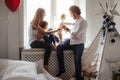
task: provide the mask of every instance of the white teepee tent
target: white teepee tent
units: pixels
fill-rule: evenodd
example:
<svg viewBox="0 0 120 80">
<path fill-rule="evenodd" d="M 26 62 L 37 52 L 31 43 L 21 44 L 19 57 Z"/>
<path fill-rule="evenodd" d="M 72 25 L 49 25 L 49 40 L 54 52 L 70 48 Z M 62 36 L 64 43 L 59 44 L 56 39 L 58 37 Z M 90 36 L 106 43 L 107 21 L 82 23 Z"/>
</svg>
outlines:
<svg viewBox="0 0 120 80">
<path fill-rule="evenodd" d="M 102 58 L 101 59 L 99 67 L 99 70 L 97 80 L 112 80 L 113 76 L 112 72 L 112 68 L 111 63 L 115 63 L 120 61 L 120 52 L 119 54 L 120 46 L 120 36 L 116 30 L 114 33 L 112 33 L 107 31 L 105 39 L 104 46 L 102 53 L 102 56 L 98 58 Z M 111 37 L 112 35 L 112 39 Z M 114 41 L 115 39 L 115 43 Z"/>
<path fill-rule="evenodd" d="M 113 80 L 114 78 L 113 69 L 119 66 L 116 66 L 112 67 L 111 63 L 115 63 L 120 61 L 119 58 L 120 60 L 120 55 L 119 51 L 120 47 L 120 36 L 116 28 L 115 27 L 116 24 L 115 23 L 114 21 L 113 23 L 114 15 L 118 15 L 119 17 L 119 14 L 115 9 L 117 5 L 117 2 L 115 5 L 112 9 L 113 10 L 108 10 L 107 6 L 108 6 L 106 2 L 106 6 L 107 10 L 104 14 L 103 18 L 105 19 L 103 23 L 103 29 L 104 27 L 103 35 L 105 35 L 105 39 L 104 46 L 102 53 L 102 56 L 98 58 L 101 58 L 101 61 L 99 66 L 99 70 L 97 78 L 97 80 Z M 109 15 L 107 11 L 111 12 L 110 13 Z M 120 79 L 115 78 L 117 79 L 114 80 L 120 80 Z M 116 77 L 118 77 L 117 75 Z M 120 74 L 119 75 L 120 77 Z"/>
<path fill-rule="evenodd" d="M 99 66 L 97 65 L 100 65 L 102 54 L 102 50 L 103 52 L 105 38 L 103 37 L 102 36 L 102 29 L 101 29 L 95 38 L 93 42 L 87 51 L 88 52 L 85 52 L 82 58 L 82 68 L 84 76 L 87 76 L 89 80 L 89 77 L 94 76 L 95 78 L 95 73 L 99 71 Z M 94 75 L 91 75 L 92 74 Z"/>
<path fill-rule="evenodd" d="M 99 3 L 101 7 L 101 11 L 103 12 L 97 14 L 104 14 L 103 18 L 103 20 L 104 18 L 103 25 L 95 39 L 92 44 L 88 50 L 83 56 L 82 62 L 83 64 L 83 71 L 87 71 L 86 72 L 91 74 L 93 73 L 97 73 L 97 75 L 96 80 L 120 80 L 120 79 L 116 79 L 119 78 L 120 74 L 119 75 L 118 77 L 117 75 L 115 79 L 114 77 L 113 70 L 117 69 L 117 73 L 120 73 L 120 65 L 116 66 L 115 64 L 118 62 L 120 62 L 120 52 L 119 54 L 120 46 L 120 36 L 116 28 L 115 27 L 115 22 L 113 22 L 114 16 L 114 15 L 118 15 L 119 16 L 118 12 L 115 9 L 117 5 L 117 2 L 114 7 L 109 10 L 108 7 L 108 5 L 106 1 L 106 10 L 107 8 L 106 12 L 102 5 L 103 4 Z M 113 68 L 113 64 L 115 65 Z M 117 67 L 119 68 L 116 68 Z"/>
</svg>

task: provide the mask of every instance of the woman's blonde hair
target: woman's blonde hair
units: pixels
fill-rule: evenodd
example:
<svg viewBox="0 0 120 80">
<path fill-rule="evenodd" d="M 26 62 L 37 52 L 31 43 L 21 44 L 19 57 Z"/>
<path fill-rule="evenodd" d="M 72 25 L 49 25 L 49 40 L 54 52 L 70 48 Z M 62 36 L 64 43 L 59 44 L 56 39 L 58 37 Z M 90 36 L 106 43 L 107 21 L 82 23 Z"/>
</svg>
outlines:
<svg viewBox="0 0 120 80">
<path fill-rule="evenodd" d="M 45 10 L 42 8 L 38 8 L 31 23 L 31 24 L 36 26 L 40 25 L 43 20 L 43 19 L 45 15 Z"/>
</svg>

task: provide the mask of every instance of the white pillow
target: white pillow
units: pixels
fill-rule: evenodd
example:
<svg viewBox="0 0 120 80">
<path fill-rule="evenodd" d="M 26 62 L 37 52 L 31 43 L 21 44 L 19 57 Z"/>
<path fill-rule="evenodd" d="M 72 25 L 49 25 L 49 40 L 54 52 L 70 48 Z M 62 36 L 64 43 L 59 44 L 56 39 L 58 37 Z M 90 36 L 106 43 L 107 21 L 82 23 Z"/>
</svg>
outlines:
<svg viewBox="0 0 120 80">
<path fill-rule="evenodd" d="M 31 62 L 21 61 L 9 60 L 7 66 L 4 71 L 4 74 L 1 80 L 36 80 L 37 78 L 37 74 L 36 67 L 35 63 Z"/>
</svg>

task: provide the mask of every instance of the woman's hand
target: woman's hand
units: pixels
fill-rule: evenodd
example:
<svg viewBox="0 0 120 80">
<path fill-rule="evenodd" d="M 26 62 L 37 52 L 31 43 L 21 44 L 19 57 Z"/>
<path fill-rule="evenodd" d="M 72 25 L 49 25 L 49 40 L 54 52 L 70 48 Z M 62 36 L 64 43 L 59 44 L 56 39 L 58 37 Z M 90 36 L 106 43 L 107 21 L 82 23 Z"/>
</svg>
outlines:
<svg viewBox="0 0 120 80">
<path fill-rule="evenodd" d="M 61 28 L 56 29 L 59 31 L 60 31 L 63 29 Z"/>
</svg>

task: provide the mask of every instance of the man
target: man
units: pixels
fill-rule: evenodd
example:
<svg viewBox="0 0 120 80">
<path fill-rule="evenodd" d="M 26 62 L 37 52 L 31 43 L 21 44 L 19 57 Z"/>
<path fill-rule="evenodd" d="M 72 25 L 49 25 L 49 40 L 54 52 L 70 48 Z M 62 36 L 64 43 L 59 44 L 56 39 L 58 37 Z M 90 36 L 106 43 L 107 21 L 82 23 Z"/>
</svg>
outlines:
<svg viewBox="0 0 120 80">
<path fill-rule="evenodd" d="M 57 54 L 59 66 L 59 71 L 57 75 L 55 76 L 60 77 L 64 72 L 65 74 L 64 60 L 64 56 L 63 51 L 66 50 L 72 50 L 74 51 L 74 55 L 75 69 L 76 80 L 83 80 L 83 77 L 81 75 L 81 59 L 84 48 L 84 44 L 86 39 L 86 33 L 87 25 L 87 21 L 82 18 L 80 14 L 81 14 L 81 12 L 78 6 L 74 5 L 69 8 L 70 14 L 73 19 L 75 19 L 75 23 L 72 30 L 68 30 L 70 29 L 68 28 L 64 25 L 61 27 L 69 31 L 71 31 L 71 38 L 62 42 L 62 43 L 58 45 L 57 50 Z"/>
</svg>

